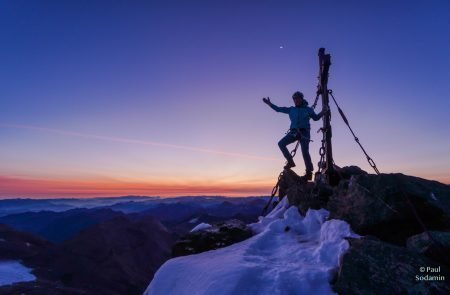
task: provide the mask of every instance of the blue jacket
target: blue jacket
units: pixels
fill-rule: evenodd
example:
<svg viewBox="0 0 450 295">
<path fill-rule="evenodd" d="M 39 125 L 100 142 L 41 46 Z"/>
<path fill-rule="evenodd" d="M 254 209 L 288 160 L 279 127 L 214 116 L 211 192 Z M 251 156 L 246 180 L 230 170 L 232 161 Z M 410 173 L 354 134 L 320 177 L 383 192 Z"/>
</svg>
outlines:
<svg viewBox="0 0 450 295">
<path fill-rule="evenodd" d="M 279 107 L 270 102 L 269 106 L 273 109 L 278 112 L 289 114 L 289 117 L 291 121 L 290 129 L 300 129 L 298 128 L 310 129 L 310 124 L 309 122 L 310 118 L 316 121 L 320 119 L 323 115 L 323 113 L 316 114 L 312 108 L 308 106 L 308 103 L 305 99 L 300 107 L 293 106 L 291 107 Z"/>
</svg>

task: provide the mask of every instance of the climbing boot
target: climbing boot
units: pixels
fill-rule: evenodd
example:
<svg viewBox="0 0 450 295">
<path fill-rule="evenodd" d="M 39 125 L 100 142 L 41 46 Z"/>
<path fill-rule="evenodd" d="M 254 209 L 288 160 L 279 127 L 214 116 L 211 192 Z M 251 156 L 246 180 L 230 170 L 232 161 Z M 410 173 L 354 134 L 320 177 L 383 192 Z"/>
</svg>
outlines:
<svg viewBox="0 0 450 295">
<path fill-rule="evenodd" d="M 313 171 L 306 171 L 305 175 L 304 176 L 306 180 L 312 180 L 313 173 L 311 172 Z"/>
<path fill-rule="evenodd" d="M 295 162 L 291 159 L 289 160 L 288 161 L 284 168 L 287 169 L 288 169 L 292 168 L 296 166 Z"/>
</svg>

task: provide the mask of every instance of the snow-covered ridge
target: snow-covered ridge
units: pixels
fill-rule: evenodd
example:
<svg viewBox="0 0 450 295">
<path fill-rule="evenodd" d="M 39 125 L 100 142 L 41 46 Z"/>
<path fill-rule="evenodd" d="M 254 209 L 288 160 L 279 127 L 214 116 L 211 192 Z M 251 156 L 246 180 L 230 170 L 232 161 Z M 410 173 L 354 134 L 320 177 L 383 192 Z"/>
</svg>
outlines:
<svg viewBox="0 0 450 295">
<path fill-rule="evenodd" d="M 330 283 L 338 267 L 342 256 L 350 246 L 344 237 L 358 237 L 351 230 L 349 224 L 340 220 L 326 220 L 329 214 L 325 209 L 309 210 L 304 217 L 300 215 L 296 207 L 289 207 L 285 197 L 270 214 L 251 226 L 256 235 L 242 242 L 220 249 L 193 255 L 175 258 L 168 261 L 160 268 L 144 294 L 150 295 L 167 294 L 228 294 L 333 294 Z"/>
</svg>

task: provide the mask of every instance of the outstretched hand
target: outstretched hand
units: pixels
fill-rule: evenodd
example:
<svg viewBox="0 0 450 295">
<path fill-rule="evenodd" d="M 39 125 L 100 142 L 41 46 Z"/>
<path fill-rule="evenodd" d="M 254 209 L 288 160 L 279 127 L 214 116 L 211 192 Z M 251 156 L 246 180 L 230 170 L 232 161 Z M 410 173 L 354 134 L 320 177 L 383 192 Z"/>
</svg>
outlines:
<svg viewBox="0 0 450 295">
<path fill-rule="evenodd" d="M 271 102 L 269 97 L 265 98 L 262 99 L 264 103 L 268 104 L 272 103 Z"/>
</svg>

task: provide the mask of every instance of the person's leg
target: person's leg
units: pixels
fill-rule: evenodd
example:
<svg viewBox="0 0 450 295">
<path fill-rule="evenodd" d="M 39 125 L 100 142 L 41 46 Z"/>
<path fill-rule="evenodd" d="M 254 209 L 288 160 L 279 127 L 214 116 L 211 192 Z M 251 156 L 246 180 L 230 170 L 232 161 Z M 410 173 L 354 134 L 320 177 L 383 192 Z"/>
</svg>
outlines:
<svg viewBox="0 0 450 295">
<path fill-rule="evenodd" d="M 314 170 L 309 151 L 310 134 L 309 130 L 302 130 L 301 135 L 300 143 L 303 157 L 305 165 L 306 170 L 306 174 L 312 174 L 313 168 Z"/>
<path fill-rule="evenodd" d="M 286 146 L 296 141 L 296 137 L 294 136 L 290 133 L 289 133 L 283 137 L 278 143 L 278 145 L 285 158 L 286 158 L 288 162 L 293 163 L 293 160 L 291 155 Z"/>
</svg>

